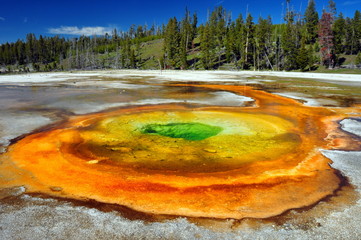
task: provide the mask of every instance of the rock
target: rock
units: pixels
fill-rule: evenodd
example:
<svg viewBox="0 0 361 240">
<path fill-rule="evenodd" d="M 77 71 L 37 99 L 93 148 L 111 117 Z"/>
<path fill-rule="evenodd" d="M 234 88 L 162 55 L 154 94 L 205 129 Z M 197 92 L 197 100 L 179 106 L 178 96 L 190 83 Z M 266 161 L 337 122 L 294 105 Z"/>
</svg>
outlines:
<svg viewBox="0 0 361 240">
<path fill-rule="evenodd" d="M 56 186 L 53 186 L 49 187 L 51 191 L 58 192 L 62 191 L 64 189 L 61 187 Z"/>
<path fill-rule="evenodd" d="M 91 160 L 86 162 L 88 163 L 86 164 L 95 164 L 99 163 L 99 160 Z"/>
<path fill-rule="evenodd" d="M 0 199 L 3 199 L 7 197 L 14 196 L 19 196 L 25 192 L 26 190 L 27 189 L 23 186 L 19 186 L 19 187 L 8 188 L 2 189 L 0 191 Z"/>
<path fill-rule="evenodd" d="M 211 153 L 217 153 L 217 150 L 213 149 L 202 149 L 206 152 Z"/>
<path fill-rule="evenodd" d="M 127 147 L 114 147 L 110 149 L 113 151 L 118 151 L 123 153 L 127 153 L 132 152 L 132 149 Z"/>
</svg>

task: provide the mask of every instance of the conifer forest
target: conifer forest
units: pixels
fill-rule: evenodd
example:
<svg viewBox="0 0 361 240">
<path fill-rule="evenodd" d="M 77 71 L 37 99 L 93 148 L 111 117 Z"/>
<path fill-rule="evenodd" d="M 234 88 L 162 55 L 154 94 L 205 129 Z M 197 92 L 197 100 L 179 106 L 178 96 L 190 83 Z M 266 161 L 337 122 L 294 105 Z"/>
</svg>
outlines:
<svg viewBox="0 0 361 240">
<path fill-rule="evenodd" d="M 82 69 L 88 70 L 97 69 L 199 69 L 210 70 L 214 69 L 241 70 L 313 71 L 321 67 L 325 69 L 346 68 L 360 68 L 361 60 L 361 12 L 356 9 L 353 16 L 344 16 L 342 12 L 338 12 L 335 3 L 331 0 L 321 13 L 317 12 L 315 0 L 310 0 L 304 13 L 295 11 L 290 0 L 286 0 L 286 8 L 282 23 L 274 24 L 272 16 L 255 18 L 249 13 L 232 18 L 232 14 L 223 7 L 219 6 L 210 11 L 206 22 L 200 24 L 196 13 L 192 13 L 186 9 L 182 19 L 170 18 L 168 22 L 161 25 L 131 25 L 127 31 L 121 31 L 114 29 L 112 33 L 101 36 L 82 36 L 74 38 L 65 38 L 61 36 L 37 36 L 32 33 L 27 33 L 26 39 L 0 45 L 0 72 L 52 71 Z"/>
</svg>

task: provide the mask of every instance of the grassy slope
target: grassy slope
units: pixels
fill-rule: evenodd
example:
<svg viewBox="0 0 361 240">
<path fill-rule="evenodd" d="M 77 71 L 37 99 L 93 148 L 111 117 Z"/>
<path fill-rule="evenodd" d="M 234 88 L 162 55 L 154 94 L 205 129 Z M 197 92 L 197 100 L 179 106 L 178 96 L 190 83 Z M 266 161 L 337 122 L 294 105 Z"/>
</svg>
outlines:
<svg viewBox="0 0 361 240">
<path fill-rule="evenodd" d="M 163 54 L 163 39 L 156 39 L 158 40 L 154 40 L 146 42 L 141 45 L 140 54 L 142 60 L 140 66 L 141 69 L 159 69 L 159 62 Z"/>
</svg>

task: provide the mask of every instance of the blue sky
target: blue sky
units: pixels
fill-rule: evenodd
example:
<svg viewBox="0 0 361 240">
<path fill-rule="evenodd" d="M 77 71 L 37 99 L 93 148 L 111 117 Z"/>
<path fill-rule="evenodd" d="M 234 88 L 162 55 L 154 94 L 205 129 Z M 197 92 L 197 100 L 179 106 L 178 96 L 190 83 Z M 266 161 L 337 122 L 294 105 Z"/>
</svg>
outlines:
<svg viewBox="0 0 361 240">
<path fill-rule="evenodd" d="M 248 10 L 257 21 L 259 16 L 266 17 L 270 14 L 274 23 L 280 22 L 282 18 L 282 11 L 284 11 L 285 0 L 179 0 L 175 1 L 169 0 L 154 0 L 152 1 L 140 0 L 117 1 L 109 0 L 98 1 L 94 0 L 64 0 L 60 1 L 42 0 L 0 0 L 0 43 L 13 42 L 19 39 L 25 39 L 27 33 L 34 33 L 38 36 L 40 35 L 52 36 L 57 33 L 61 33 L 66 37 L 72 37 L 79 34 L 104 33 L 112 29 L 127 30 L 131 24 L 141 25 L 146 24 L 151 25 L 154 23 L 160 25 L 167 22 L 169 18 L 175 16 L 180 19 L 182 18 L 186 7 L 192 12 L 197 12 L 200 23 L 206 21 L 208 9 L 212 11 L 216 6 L 221 5 L 231 12 L 234 19 L 241 13 L 245 16 L 248 6 Z M 343 12 L 344 15 L 352 17 L 356 9 L 361 10 L 361 0 L 335 0 L 338 12 Z M 290 0 L 295 10 L 303 12 L 307 5 L 308 0 Z M 323 7 L 327 6 L 328 0 L 316 0 L 316 7 L 320 14 Z"/>
</svg>

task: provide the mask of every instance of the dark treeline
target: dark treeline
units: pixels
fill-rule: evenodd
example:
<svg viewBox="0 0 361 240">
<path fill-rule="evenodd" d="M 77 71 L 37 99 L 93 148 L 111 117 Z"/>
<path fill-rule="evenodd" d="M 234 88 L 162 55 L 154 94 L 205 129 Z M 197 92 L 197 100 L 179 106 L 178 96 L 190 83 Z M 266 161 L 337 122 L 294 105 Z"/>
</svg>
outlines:
<svg viewBox="0 0 361 240">
<path fill-rule="evenodd" d="M 38 71 L 109 68 L 123 69 L 134 68 L 149 68 L 146 61 L 153 61 L 156 65 L 151 65 L 166 69 L 216 69 L 221 67 L 231 69 L 244 69 L 259 70 L 263 69 L 278 70 L 313 70 L 323 64 L 327 69 L 341 66 L 349 55 L 355 56 L 353 64 L 361 64 L 361 11 L 356 10 L 353 17 L 345 17 L 342 13 L 338 13 L 334 2 L 330 0 L 328 6 L 319 14 L 316 10 L 316 4 L 314 0 L 310 0 L 304 13 L 294 11 L 289 0 L 286 0 L 286 11 L 283 24 L 272 24 L 272 17 L 254 19 L 250 12 L 245 16 L 239 15 L 235 20 L 231 20 L 231 13 L 221 6 L 217 7 L 209 15 L 205 23 L 198 25 L 197 13 L 191 14 L 187 9 L 183 18 L 179 20 L 175 17 L 170 19 L 166 25 L 160 26 L 131 26 L 127 32 L 118 32 L 115 28 L 111 35 L 99 36 L 82 36 L 78 38 L 67 39 L 57 36 L 36 38 L 35 34 L 28 34 L 25 41 L 19 40 L 14 43 L 8 43 L 0 45 L 0 65 L 7 66 L 7 70 Z M 161 47 L 156 48 L 150 43 L 156 40 L 161 43 Z M 150 57 L 152 50 L 157 53 Z M 145 52 L 148 47 L 148 56 Z"/>
<path fill-rule="evenodd" d="M 58 69 L 62 70 L 67 69 L 91 69 L 104 67 L 104 58 L 98 57 L 115 51 L 114 64 L 108 67 L 121 68 L 136 68 L 136 57 L 141 42 L 145 42 L 159 38 L 163 35 L 160 28 L 153 26 L 149 29 L 145 26 L 133 26 L 126 32 L 120 32 L 119 34 L 115 28 L 111 35 L 107 34 L 104 36 L 82 36 L 78 38 L 66 39 L 58 36 L 52 37 L 45 37 L 41 36 L 38 38 L 32 33 L 26 35 L 26 41 L 19 40 L 14 43 L 8 43 L 0 45 L 0 65 L 9 65 L 24 66 L 21 70 L 28 71 L 30 67 L 25 67 L 31 65 L 35 71 L 46 71 Z"/>
</svg>

